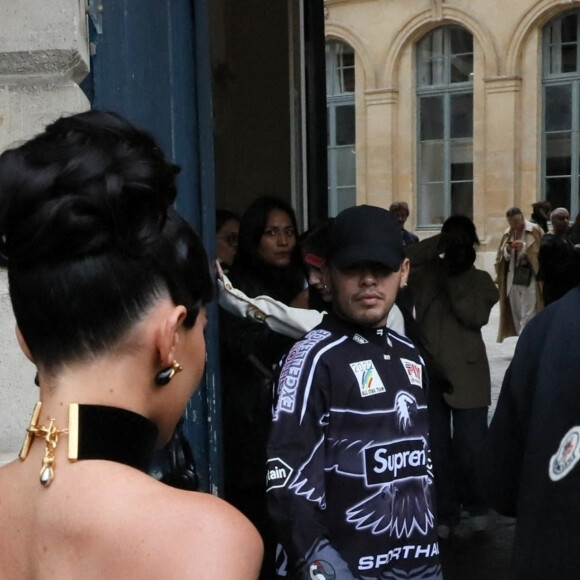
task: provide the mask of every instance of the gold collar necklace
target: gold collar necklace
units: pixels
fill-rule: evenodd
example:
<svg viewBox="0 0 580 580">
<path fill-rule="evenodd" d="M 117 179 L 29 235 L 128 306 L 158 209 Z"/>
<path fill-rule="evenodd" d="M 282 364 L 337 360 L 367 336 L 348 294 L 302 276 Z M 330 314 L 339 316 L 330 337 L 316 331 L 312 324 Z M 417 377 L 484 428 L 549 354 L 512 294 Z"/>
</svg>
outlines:
<svg viewBox="0 0 580 580">
<path fill-rule="evenodd" d="M 128 410 L 115 407 L 73 403 L 69 404 L 69 428 L 59 429 L 54 425 L 55 420 L 51 418 L 48 427 L 38 424 L 43 402 L 37 402 L 35 406 L 22 448 L 19 455 L 20 460 L 24 461 L 28 455 L 31 445 L 37 437 L 45 440 L 45 450 L 40 472 L 40 483 L 47 488 L 54 480 L 55 454 L 59 438 L 65 434 L 68 438 L 68 460 L 73 463 L 78 460 L 93 459 L 107 460 L 125 464 L 145 472 L 149 470 L 158 433 L 158 429 L 154 423 L 141 415 Z"/>
<path fill-rule="evenodd" d="M 54 425 L 55 419 L 51 418 L 48 427 L 41 425 L 37 425 L 42 407 L 42 401 L 36 403 L 22 448 L 19 455 L 20 460 L 24 461 L 28 455 L 32 443 L 35 438 L 43 438 L 45 441 L 45 451 L 40 472 L 40 482 L 44 487 L 48 487 L 52 482 L 54 478 L 54 473 L 55 453 L 60 435 L 68 435 L 69 443 L 68 460 L 74 463 L 78 458 L 78 404 L 73 403 L 69 405 L 69 429 L 57 429 Z"/>
</svg>

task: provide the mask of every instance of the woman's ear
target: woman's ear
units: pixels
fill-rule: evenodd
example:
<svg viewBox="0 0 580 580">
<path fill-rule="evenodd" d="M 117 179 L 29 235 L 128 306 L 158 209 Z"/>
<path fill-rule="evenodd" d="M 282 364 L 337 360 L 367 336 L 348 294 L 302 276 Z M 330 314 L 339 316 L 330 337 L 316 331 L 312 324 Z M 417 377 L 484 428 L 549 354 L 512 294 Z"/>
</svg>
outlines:
<svg viewBox="0 0 580 580">
<path fill-rule="evenodd" d="M 15 331 L 18 343 L 21 349 L 24 354 L 30 361 L 34 363 L 34 360 L 26 342 L 17 324 Z"/>
<path fill-rule="evenodd" d="M 170 366 L 175 358 L 175 353 L 179 339 L 179 331 L 187 315 L 187 309 L 182 305 L 173 307 L 165 317 L 160 330 L 158 340 L 158 349 L 162 366 Z"/>
</svg>

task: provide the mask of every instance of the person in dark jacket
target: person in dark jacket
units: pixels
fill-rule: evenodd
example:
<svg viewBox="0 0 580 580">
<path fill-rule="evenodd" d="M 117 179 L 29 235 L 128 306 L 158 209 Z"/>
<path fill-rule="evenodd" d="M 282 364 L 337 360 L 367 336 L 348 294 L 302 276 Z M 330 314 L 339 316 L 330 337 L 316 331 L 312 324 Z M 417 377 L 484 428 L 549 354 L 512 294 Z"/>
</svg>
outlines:
<svg viewBox="0 0 580 580">
<path fill-rule="evenodd" d="M 216 253 L 224 274 L 228 272 L 234 260 L 237 248 L 240 219 L 238 215 L 228 210 L 222 209 L 216 210 Z"/>
<path fill-rule="evenodd" d="M 580 288 L 577 287 L 539 313 L 528 324 L 519 338 L 513 359 L 506 373 L 495 413 L 489 429 L 484 456 L 483 484 L 492 506 L 500 513 L 517 518 L 512 560 L 514 580 L 580 579 L 580 558 L 578 554 L 578 541 L 580 526 L 580 370 L 578 339 L 580 331 Z"/>
<path fill-rule="evenodd" d="M 530 221 L 540 226 L 544 233 L 548 232 L 548 220 L 550 216 L 551 205 L 548 201 L 544 200 L 540 200 L 532 204 L 532 213 L 530 217 Z"/>
<path fill-rule="evenodd" d="M 578 213 L 575 219 L 570 228 L 569 233 L 569 237 L 574 245 L 580 244 L 580 213 Z"/>
<path fill-rule="evenodd" d="M 539 277 L 543 282 L 543 292 L 544 304 L 546 305 L 560 298 L 580 282 L 580 245 L 576 246 L 569 240 L 569 212 L 564 208 L 557 208 L 551 213 L 552 233 L 545 234 L 542 238 L 539 253 L 539 262 L 540 266 Z"/>
<path fill-rule="evenodd" d="M 294 340 L 267 327 L 220 310 L 220 331 L 224 449 L 224 470 L 225 498 L 244 513 L 257 526 L 267 546 L 261 579 L 271 578 L 269 568 L 273 568 L 268 557 L 273 555 L 268 543 L 271 539 L 266 516 L 265 480 L 266 450 L 270 402 L 268 385 L 272 370 L 285 352 L 290 349 Z M 306 285 L 297 240 L 297 225 L 293 208 L 283 200 L 269 196 L 262 196 L 254 201 L 247 209 L 241 219 L 236 257 L 229 274 L 232 283 L 250 297 L 266 295 L 289 305 L 306 298 Z"/>
<path fill-rule="evenodd" d="M 403 227 L 410 214 L 409 208 L 407 202 L 394 202 L 389 206 L 389 211 L 393 214 L 400 226 L 403 245 L 406 246 L 419 242 L 419 238 L 414 233 L 410 232 Z"/>
</svg>

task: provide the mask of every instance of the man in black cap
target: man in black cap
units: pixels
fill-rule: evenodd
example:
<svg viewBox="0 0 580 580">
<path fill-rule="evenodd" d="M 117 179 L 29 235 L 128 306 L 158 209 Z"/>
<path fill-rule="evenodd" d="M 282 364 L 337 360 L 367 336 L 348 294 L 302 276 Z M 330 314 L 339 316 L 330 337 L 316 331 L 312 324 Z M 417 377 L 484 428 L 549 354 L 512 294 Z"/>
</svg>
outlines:
<svg viewBox="0 0 580 580">
<path fill-rule="evenodd" d="M 343 580 L 381 578 L 417 578 L 438 580 L 442 578 L 432 500 L 433 482 L 428 441 L 428 425 L 424 386 L 426 372 L 423 361 L 412 343 L 385 326 L 399 288 L 405 287 L 410 265 L 404 255 L 399 226 L 393 216 L 384 209 L 365 205 L 344 210 L 336 219 L 331 232 L 329 256 L 333 312 L 292 348 L 283 360 L 276 385 L 276 397 L 269 443 L 267 478 L 269 511 L 280 543 L 278 574 L 291 579 L 332 578 Z"/>
</svg>

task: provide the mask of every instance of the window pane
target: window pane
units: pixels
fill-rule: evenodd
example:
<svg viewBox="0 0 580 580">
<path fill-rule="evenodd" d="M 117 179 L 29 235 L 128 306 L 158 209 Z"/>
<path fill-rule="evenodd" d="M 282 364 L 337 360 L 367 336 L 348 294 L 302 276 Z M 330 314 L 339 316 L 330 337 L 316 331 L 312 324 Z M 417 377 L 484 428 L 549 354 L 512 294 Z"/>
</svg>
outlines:
<svg viewBox="0 0 580 580">
<path fill-rule="evenodd" d="M 337 173 L 336 180 L 337 186 L 343 186 L 347 185 L 350 186 L 355 185 L 355 173 L 356 167 L 354 146 L 350 146 L 348 147 L 340 147 L 335 150 L 336 158 L 336 167 Z"/>
<path fill-rule="evenodd" d="M 352 92 L 354 92 L 355 86 L 354 53 L 349 49 L 343 48 L 339 55 L 340 59 L 338 64 L 340 73 L 339 79 L 340 85 L 338 88 L 337 94 L 342 94 Z"/>
<path fill-rule="evenodd" d="M 335 94 L 335 87 L 334 89 L 336 83 L 335 78 L 337 73 L 335 63 L 336 63 L 335 56 L 336 47 L 336 43 L 328 42 L 330 43 L 326 43 L 325 49 L 326 61 L 326 86 L 327 96 Z"/>
<path fill-rule="evenodd" d="M 430 142 L 421 143 L 419 157 L 420 157 L 421 179 L 424 182 L 443 181 L 444 177 L 444 141 L 428 141 Z"/>
<path fill-rule="evenodd" d="M 577 40 L 577 14 L 571 14 L 561 19 L 561 40 L 563 43 L 576 42 Z"/>
<path fill-rule="evenodd" d="M 337 213 L 349 207 L 356 205 L 356 189 L 353 185 L 353 187 L 341 187 L 337 188 Z"/>
<path fill-rule="evenodd" d="M 445 220 L 444 207 L 444 188 L 442 183 L 433 183 L 431 184 L 422 184 L 419 189 L 418 220 L 420 225 L 442 224 Z"/>
<path fill-rule="evenodd" d="M 577 48 L 575 44 L 571 45 L 566 45 L 562 46 L 561 55 L 561 72 L 564 73 L 577 72 Z"/>
<path fill-rule="evenodd" d="M 424 141 L 436 139 L 442 139 L 444 135 L 443 100 L 442 96 L 434 97 L 422 97 L 420 100 L 420 140 Z"/>
<path fill-rule="evenodd" d="M 473 134 L 473 96 L 470 92 L 469 94 L 463 94 L 451 95 L 450 100 L 450 109 L 451 119 L 450 134 L 451 138 L 471 137 Z"/>
<path fill-rule="evenodd" d="M 473 181 L 473 163 L 451 163 L 451 179 L 453 182 L 458 181 Z"/>
<path fill-rule="evenodd" d="M 451 59 L 451 72 L 450 79 L 451 83 L 468 82 L 472 81 L 473 65 L 473 54 L 467 54 L 465 55 L 453 56 Z"/>
<path fill-rule="evenodd" d="M 549 132 L 554 131 L 570 130 L 572 125 L 572 84 L 547 86 L 545 92 L 545 130 Z"/>
<path fill-rule="evenodd" d="M 571 133 L 567 132 L 566 133 L 546 134 L 546 176 L 556 176 L 571 175 Z"/>
<path fill-rule="evenodd" d="M 464 215 L 471 218 L 473 217 L 473 186 L 472 182 L 463 182 L 459 183 L 453 183 L 451 186 L 451 214 L 457 214 Z"/>
<path fill-rule="evenodd" d="M 440 28 L 428 34 L 419 44 L 419 48 L 418 52 L 419 58 L 418 70 L 420 75 L 419 80 L 419 86 L 426 86 L 439 85 L 444 83 L 444 60 L 443 37 L 444 29 Z"/>
<path fill-rule="evenodd" d="M 473 53 L 473 37 L 467 30 L 453 26 L 450 30 L 451 50 L 452 54 Z"/>
<path fill-rule="evenodd" d="M 554 46 L 550 46 L 549 51 L 549 74 L 557 74 L 560 69 L 560 56 L 559 47 Z"/>
<path fill-rule="evenodd" d="M 473 148 L 471 139 L 458 139 L 450 141 L 450 161 L 452 168 L 454 164 L 472 164 L 473 158 Z M 454 179 L 453 175 L 451 179 Z"/>
<path fill-rule="evenodd" d="M 473 163 L 459 163 L 451 163 L 451 181 L 473 181 Z"/>
<path fill-rule="evenodd" d="M 550 203 L 553 208 L 562 207 L 570 208 L 570 184 L 571 186 L 570 178 L 558 178 L 546 178 L 546 198 Z"/>
<path fill-rule="evenodd" d="M 335 111 L 336 133 L 336 145 L 346 145 L 355 143 L 355 121 L 354 104 L 347 105 L 336 106 Z"/>
<path fill-rule="evenodd" d="M 326 84 L 327 96 L 334 96 L 354 92 L 355 75 L 354 56 L 354 51 L 349 45 L 338 42 L 328 42 L 325 47 L 326 53 Z"/>
</svg>

